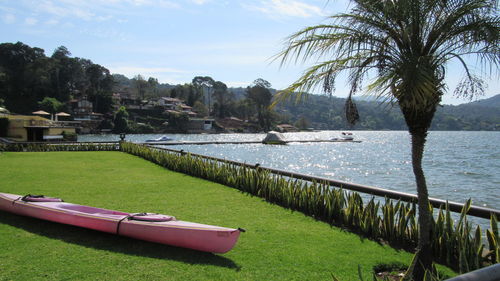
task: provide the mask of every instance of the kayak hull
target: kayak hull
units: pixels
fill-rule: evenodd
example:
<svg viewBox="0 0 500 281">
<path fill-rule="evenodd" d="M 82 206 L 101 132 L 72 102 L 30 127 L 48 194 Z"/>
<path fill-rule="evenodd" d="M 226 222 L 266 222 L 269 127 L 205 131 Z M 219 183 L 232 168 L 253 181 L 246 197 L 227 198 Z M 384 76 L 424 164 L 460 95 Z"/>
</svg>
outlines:
<svg viewBox="0 0 500 281">
<path fill-rule="evenodd" d="M 165 221 L 152 221 L 131 219 L 134 214 L 62 202 L 25 202 L 20 195 L 0 193 L 0 210 L 20 215 L 71 225 L 119 235 L 152 242 L 187 248 L 201 251 L 217 253 L 225 253 L 232 249 L 238 240 L 241 230 L 236 229 L 195 223 L 177 220 L 173 217 L 165 216 L 172 219 Z"/>
</svg>

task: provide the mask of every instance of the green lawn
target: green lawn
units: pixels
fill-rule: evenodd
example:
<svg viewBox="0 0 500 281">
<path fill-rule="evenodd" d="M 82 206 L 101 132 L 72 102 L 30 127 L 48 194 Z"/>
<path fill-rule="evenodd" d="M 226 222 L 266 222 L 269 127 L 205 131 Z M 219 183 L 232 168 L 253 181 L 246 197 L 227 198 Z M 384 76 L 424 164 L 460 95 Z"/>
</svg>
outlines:
<svg viewBox="0 0 500 281">
<path fill-rule="evenodd" d="M 60 197 L 68 202 L 129 212 L 154 212 L 172 215 L 184 220 L 230 227 L 241 227 L 246 229 L 234 249 L 226 254 L 218 255 L 140 241 L 98 232 L 0 212 L 0 280 L 331 280 L 332 273 L 341 280 L 357 280 L 357 267 L 361 264 L 365 277 L 369 277 L 373 266 L 379 263 L 409 262 L 412 255 L 359 237 L 303 215 L 265 202 L 261 199 L 218 184 L 169 171 L 139 158 L 120 152 L 42 152 L 38 153 L 0 153 L 0 192 L 19 194 L 41 194 Z"/>
</svg>

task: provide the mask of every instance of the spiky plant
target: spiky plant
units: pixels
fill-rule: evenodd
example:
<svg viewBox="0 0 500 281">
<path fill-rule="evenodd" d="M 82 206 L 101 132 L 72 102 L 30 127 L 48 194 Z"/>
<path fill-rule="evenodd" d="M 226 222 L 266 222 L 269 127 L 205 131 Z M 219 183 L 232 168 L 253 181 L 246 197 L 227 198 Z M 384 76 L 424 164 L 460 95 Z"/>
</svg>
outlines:
<svg viewBox="0 0 500 281">
<path fill-rule="evenodd" d="M 346 105 L 347 119 L 354 123 L 358 117 L 356 108 L 350 97 L 367 84 L 367 91 L 398 105 L 403 114 L 411 136 L 413 170 L 416 180 L 419 210 L 419 243 L 415 269 L 413 276 L 415 280 L 422 280 L 426 269 L 430 268 L 432 259 L 431 242 L 431 218 L 426 181 L 422 167 L 422 159 L 428 130 L 437 107 L 447 89 L 445 83 L 446 67 L 450 61 L 457 61 L 464 69 L 466 75 L 455 91 L 456 95 L 464 97 L 471 97 L 482 94 L 484 90 L 483 81 L 473 73 L 467 61 L 471 57 L 479 58 L 479 66 L 496 74 L 500 60 L 499 45 L 500 21 L 498 15 L 498 1 L 494 0 L 351 0 L 349 12 L 328 17 L 329 23 L 308 27 L 290 36 L 283 51 L 277 55 L 282 64 L 310 59 L 321 61 L 309 68 L 296 82 L 278 95 L 276 103 L 296 92 L 307 92 L 313 88 L 322 86 L 324 91 L 331 93 L 336 76 L 342 72 L 347 72 L 351 89 Z"/>
</svg>

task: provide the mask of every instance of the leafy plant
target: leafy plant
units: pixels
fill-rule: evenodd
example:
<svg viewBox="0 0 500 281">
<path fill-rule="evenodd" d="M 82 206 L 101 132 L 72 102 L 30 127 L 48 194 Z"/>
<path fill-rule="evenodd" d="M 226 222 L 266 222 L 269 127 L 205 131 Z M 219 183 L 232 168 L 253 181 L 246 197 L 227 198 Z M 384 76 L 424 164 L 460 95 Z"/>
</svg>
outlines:
<svg viewBox="0 0 500 281">
<path fill-rule="evenodd" d="M 196 156 L 182 151 L 170 151 L 127 142 L 119 143 L 22 144 L 7 144 L 3 146 L 6 151 L 121 151 L 138 156 L 168 169 L 223 184 L 262 198 L 271 203 L 300 212 L 333 225 L 349 229 L 372 239 L 385 241 L 393 244 L 404 245 L 408 250 L 416 246 L 418 237 L 418 228 L 415 203 L 405 203 L 388 199 L 383 202 L 377 201 L 372 197 L 366 205 L 358 192 L 351 192 L 320 182 L 311 182 L 285 177 L 257 167 L 228 161 L 222 161 L 209 157 Z M 492 227 L 485 232 L 489 246 L 488 254 L 483 255 L 484 246 L 481 229 L 478 225 L 474 230 L 466 217 L 471 205 L 471 200 L 467 200 L 456 225 L 447 204 L 437 211 L 437 217 L 433 218 L 431 243 L 435 261 L 443 263 L 461 272 L 467 272 L 499 261 L 499 239 L 497 218 L 493 215 L 490 221 Z M 433 208 L 429 206 L 431 214 Z"/>
<path fill-rule="evenodd" d="M 194 156 L 189 153 L 169 151 L 126 142 L 121 144 L 122 151 L 138 156 L 172 170 L 217 182 L 263 198 L 267 201 L 290 209 L 298 211 L 330 224 L 347 228 L 373 239 L 381 240 L 411 248 L 416 246 L 418 237 L 418 228 L 415 203 L 407 203 L 386 199 L 384 203 L 378 202 L 373 198 L 365 205 L 360 195 L 356 192 L 350 192 L 320 182 L 310 182 L 284 177 L 259 168 L 248 165 L 239 165 L 226 161 L 218 161 L 209 157 Z M 462 212 L 459 221 L 455 227 L 447 204 L 438 211 L 437 219 L 432 221 L 433 236 L 431 240 L 433 252 L 436 261 L 442 262 L 463 272 L 479 268 L 498 259 L 498 228 L 492 226 L 492 230 L 486 231 L 490 241 L 490 253 L 487 257 L 482 254 L 484 246 L 481 240 L 481 230 L 479 226 L 473 231 L 466 215 L 472 203 L 468 200 Z M 492 225 L 496 225 L 496 220 L 492 218 Z M 433 208 L 429 206 L 431 214 Z"/>
</svg>

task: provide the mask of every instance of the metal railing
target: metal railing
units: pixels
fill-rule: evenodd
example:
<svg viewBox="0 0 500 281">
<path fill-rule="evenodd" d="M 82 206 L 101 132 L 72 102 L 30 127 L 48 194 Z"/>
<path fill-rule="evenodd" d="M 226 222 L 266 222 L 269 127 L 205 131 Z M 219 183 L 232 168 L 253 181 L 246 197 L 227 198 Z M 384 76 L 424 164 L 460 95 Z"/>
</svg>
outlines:
<svg viewBox="0 0 500 281">
<path fill-rule="evenodd" d="M 417 203 L 418 197 L 414 194 L 402 192 L 376 187 L 352 183 L 343 181 L 320 177 L 273 168 L 263 167 L 258 164 L 253 165 L 236 161 L 198 154 L 192 153 L 189 152 L 190 155 L 210 160 L 222 162 L 244 167 L 257 169 L 266 170 L 274 174 L 285 176 L 291 178 L 314 182 L 323 183 L 348 190 L 355 191 L 376 196 L 379 196 L 408 202 Z M 500 210 L 471 205 L 467 214 L 471 216 L 478 217 L 486 219 L 490 219 L 491 215 L 496 215 L 497 219 L 500 219 Z M 452 202 L 436 198 L 429 198 L 431 205 L 436 208 L 444 207 L 447 203 L 450 211 L 458 213 L 462 211 L 464 204 L 456 202 Z M 183 150 L 177 150 L 146 145 L 156 149 L 182 154 L 186 154 L 189 153 Z"/>
<path fill-rule="evenodd" d="M 285 176 L 291 178 L 314 182 L 323 183 L 348 190 L 355 191 L 376 196 L 384 197 L 408 202 L 417 203 L 418 195 L 402 192 L 376 187 L 352 183 L 343 181 L 320 177 L 273 168 L 263 167 L 258 164 L 249 164 L 231 160 L 198 154 L 187 152 L 183 150 L 179 150 L 157 147 L 152 144 L 142 144 L 155 149 L 177 153 L 182 155 L 187 154 L 205 159 L 226 163 L 248 168 L 266 170 L 274 174 Z M 500 221 L 500 210 L 471 205 L 467 215 L 486 219 L 490 219 L 491 215 L 495 215 Z M 460 213 L 465 205 L 457 202 L 450 202 L 446 200 L 435 198 L 429 198 L 431 205 L 436 208 L 444 207 L 447 203 L 451 212 Z M 119 151 L 119 142 L 114 141 L 100 142 L 95 142 L 65 142 L 60 144 L 68 145 L 97 144 L 116 144 Z M 51 145 L 46 142 L 26 142 L 17 144 L 46 144 Z"/>
</svg>

